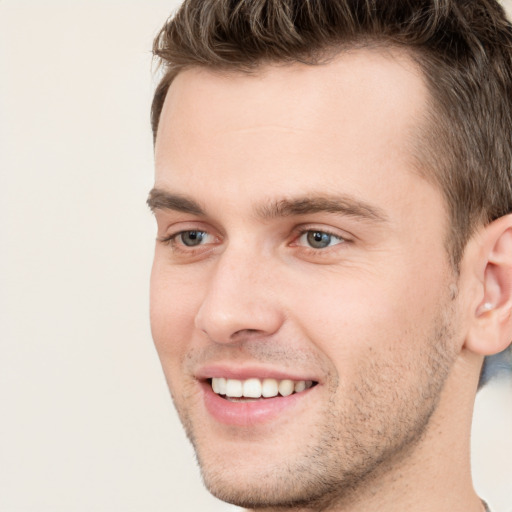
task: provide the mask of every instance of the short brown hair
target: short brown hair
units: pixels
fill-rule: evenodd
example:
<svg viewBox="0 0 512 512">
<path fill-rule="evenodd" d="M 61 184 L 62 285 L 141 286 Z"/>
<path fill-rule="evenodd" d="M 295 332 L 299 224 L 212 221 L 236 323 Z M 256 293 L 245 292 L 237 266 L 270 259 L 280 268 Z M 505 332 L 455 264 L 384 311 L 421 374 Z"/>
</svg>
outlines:
<svg viewBox="0 0 512 512">
<path fill-rule="evenodd" d="M 174 77 L 183 69 L 198 66 L 216 70 L 250 72 L 267 63 L 304 63 L 318 66 L 344 48 L 365 47 L 378 45 L 405 49 L 422 70 L 431 93 L 429 121 L 424 129 L 428 144 L 419 144 L 419 163 L 428 178 L 434 181 L 444 194 L 451 218 L 451 229 L 447 242 L 453 265 L 457 268 L 468 240 L 478 225 L 489 222 L 512 211 L 512 29 L 501 6 L 494 0 L 185 0 L 180 9 L 167 21 L 154 42 L 153 51 L 163 67 L 164 74 L 155 92 L 152 107 L 152 127 L 155 140 L 161 111 L 167 91 Z"/>
</svg>

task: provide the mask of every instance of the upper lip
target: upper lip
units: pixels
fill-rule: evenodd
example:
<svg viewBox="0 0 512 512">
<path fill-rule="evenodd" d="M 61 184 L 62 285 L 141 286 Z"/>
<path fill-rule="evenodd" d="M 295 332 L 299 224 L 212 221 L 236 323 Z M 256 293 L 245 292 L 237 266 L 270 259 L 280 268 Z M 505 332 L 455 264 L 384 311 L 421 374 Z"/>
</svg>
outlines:
<svg viewBox="0 0 512 512">
<path fill-rule="evenodd" d="M 194 376 L 199 380 L 205 380 L 211 378 L 227 378 L 241 380 L 246 380 L 250 378 L 272 378 L 278 380 L 283 380 L 287 379 L 295 381 L 311 381 L 318 382 L 319 378 L 307 373 L 300 373 L 285 369 L 280 369 L 273 367 L 258 365 L 247 365 L 241 364 L 235 365 L 231 363 L 226 363 L 222 364 L 210 364 L 202 366 L 195 371 Z"/>
</svg>

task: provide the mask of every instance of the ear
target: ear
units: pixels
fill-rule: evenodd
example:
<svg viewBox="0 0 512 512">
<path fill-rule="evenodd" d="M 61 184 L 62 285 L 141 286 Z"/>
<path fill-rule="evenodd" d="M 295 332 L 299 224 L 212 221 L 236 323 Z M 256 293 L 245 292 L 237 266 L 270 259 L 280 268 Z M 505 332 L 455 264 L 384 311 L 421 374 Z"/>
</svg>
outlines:
<svg viewBox="0 0 512 512">
<path fill-rule="evenodd" d="M 476 305 L 471 313 L 471 323 L 465 343 L 466 348 L 475 353 L 482 355 L 491 355 L 505 350 L 512 341 L 512 214 L 497 219 L 485 227 L 478 238 L 479 248 L 475 269 L 477 278 L 480 282 L 479 295 L 476 299 Z"/>
</svg>

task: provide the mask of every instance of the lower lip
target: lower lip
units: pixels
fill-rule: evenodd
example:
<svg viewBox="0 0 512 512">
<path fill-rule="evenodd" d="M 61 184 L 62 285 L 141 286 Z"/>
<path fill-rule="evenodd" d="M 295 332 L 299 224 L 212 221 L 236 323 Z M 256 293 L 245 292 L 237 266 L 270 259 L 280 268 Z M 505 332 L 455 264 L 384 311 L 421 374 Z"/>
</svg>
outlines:
<svg viewBox="0 0 512 512">
<path fill-rule="evenodd" d="M 244 402 L 232 402 L 219 396 L 213 392 L 211 385 L 207 382 L 202 382 L 203 394 L 206 409 L 213 418 L 220 423 L 228 425 L 245 427 L 269 421 L 295 407 L 303 400 L 314 390 L 316 386 L 307 390 L 284 397 L 267 398 Z"/>
</svg>

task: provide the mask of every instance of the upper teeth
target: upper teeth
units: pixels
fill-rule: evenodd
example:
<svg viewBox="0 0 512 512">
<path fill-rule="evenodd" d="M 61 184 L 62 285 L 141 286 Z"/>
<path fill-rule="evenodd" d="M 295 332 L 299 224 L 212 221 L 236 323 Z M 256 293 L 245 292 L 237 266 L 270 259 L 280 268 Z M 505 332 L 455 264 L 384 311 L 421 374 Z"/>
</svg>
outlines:
<svg viewBox="0 0 512 512">
<path fill-rule="evenodd" d="M 253 378 L 243 380 L 220 378 L 211 378 L 212 390 L 217 394 L 235 398 L 240 397 L 255 398 L 266 397 L 266 398 L 278 396 L 279 393 L 282 396 L 288 396 L 295 392 L 300 392 L 312 386 L 312 381 L 293 381 L 288 379 L 278 380 L 270 378 L 263 379 Z"/>
</svg>

